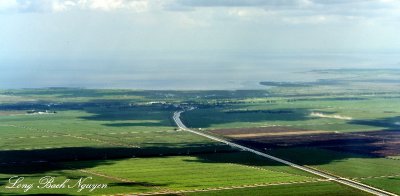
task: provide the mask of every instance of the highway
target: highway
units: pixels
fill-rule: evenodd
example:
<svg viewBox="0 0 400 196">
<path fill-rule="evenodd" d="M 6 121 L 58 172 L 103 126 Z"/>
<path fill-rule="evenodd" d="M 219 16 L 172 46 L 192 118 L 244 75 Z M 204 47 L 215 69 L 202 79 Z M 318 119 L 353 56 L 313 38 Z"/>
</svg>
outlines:
<svg viewBox="0 0 400 196">
<path fill-rule="evenodd" d="M 182 130 L 190 132 L 219 142 L 223 143 L 232 147 L 236 148 L 253 153 L 266 158 L 276 161 L 281 163 L 301 170 L 324 178 L 333 181 L 361 190 L 367 192 L 371 194 L 382 196 L 396 196 L 398 195 L 382 190 L 348 179 L 342 177 L 336 176 L 311 168 L 299 165 L 259 151 L 228 141 L 227 140 L 210 135 L 205 132 L 196 131 L 188 128 L 184 125 L 179 116 L 185 111 L 179 111 L 174 113 L 173 119 L 178 127 Z"/>
</svg>

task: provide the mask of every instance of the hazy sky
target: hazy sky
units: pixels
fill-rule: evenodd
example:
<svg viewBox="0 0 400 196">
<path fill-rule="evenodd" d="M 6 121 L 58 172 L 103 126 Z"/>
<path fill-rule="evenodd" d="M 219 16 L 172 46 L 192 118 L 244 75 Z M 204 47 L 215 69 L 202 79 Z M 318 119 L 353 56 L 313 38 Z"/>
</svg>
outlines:
<svg viewBox="0 0 400 196">
<path fill-rule="evenodd" d="M 183 88 L 202 88 L 204 82 L 218 79 L 237 87 L 234 81 L 238 78 L 243 83 L 263 78 L 262 73 L 272 72 L 286 66 L 286 71 L 308 68 L 345 67 L 392 67 L 399 66 L 397 59 L 400 49 L 400 1 L 396 0 L 0 0 L 0 88 L 61 86 L 156 88 L 163 89 L 162 83 L 167 88 L 179 88 L 176 83 L 183 84 L 180 80 L 172 80 L 178 78 L 186 82 Z"/>
</svg>

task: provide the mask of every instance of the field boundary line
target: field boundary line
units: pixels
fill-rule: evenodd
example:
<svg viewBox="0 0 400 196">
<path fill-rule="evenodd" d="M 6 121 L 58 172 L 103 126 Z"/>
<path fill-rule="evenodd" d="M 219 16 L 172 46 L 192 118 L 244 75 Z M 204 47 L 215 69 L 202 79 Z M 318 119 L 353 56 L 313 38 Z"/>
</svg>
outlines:
<svg viewBox="0 0 400 196">
<path fill-rule="evenodd" d="M 240 163 L 227 162 L 226 164 L 238 166 L 252 169 L 261 170 L 277 173 L 280 173 L 288 175 L 295 176 L 303 177 L 311 179 L 319 179 L 314 177 L 309 176 L 305 176 L 297 174 L 292 174 L 287 172 L 279 171 L 275 171 L 273 170 L 260 167 L 247 165 L 239 164 Z M 203 159 L 213 162 L 217 163 L 217 161 L 212 161 L 214 160 L 208 159 L 203 157 Z"/>
<path fill-rule="evenodd" d="M 260 170 L 268 171 L 276 173 L 280 173 L 293 176 L 297 176 L 311 179 L 319 179 L 314 177 L 309 176 L 305 176 L 297 174 L 293 174 L 286 172 L 280 171 L 276 171 L 272 170 L 259 167 L 255 166 L 244 165 L 236 163 L 227 163 L 230 164 L 239 166 L 253 169 Z"/>
<path fill-rule="evenodd" d="M 288 175 L 295 176 L 303 177 L 311 179 L 319 179 L 314 177 L 309 176 L 305 176 L 297 174 L 292 174 L 287 172 L 279 171 L 275 171 L 273 170 L 260 167 L 247 165 L 240 164 L 238 163 L 228 162 L 225 164 L 232 165 L 248 168 L 252 169 L 261 170 L 277 173 L 280 173 Z M 204 159 L 215 163 L 219 163 L 217 161 L 213 161 L 213 160 L 202 157 Z"/>
<path fill-rule="evenodd" d="M 66 135 L 60 135 L 54 134 L 56 135 L 46 135 L 30 136 L 24 136 L 14 137 L 0 138 L 0 140 L 6 140 L 21 139 L 33 139 L 46 138 L 50 138 L 63 137 Z"/>
<path fill-rule="evenodd" d="M 344 133 L 341 134 L 344 134 L 358 136 L 369 138 L 382 139 L 390 139 L 390 138 L 378 136 L 368 135 L 363 134 L 355 132 L 348 132 Z"/>
<path fill-rule="evenodd" d="M 22 125 L 5 124 L 2 125 L 6 126 L 20 128 L 25 129 L 31 131 L 36 131 L 49 133 L 52 131 L 50 131 L 46 129 L 44 129 L 34 128 Z M 57 134 L 61 134 L 56 131 L 54 132 L 51 133 L 53 133 L 57 135 Z"/>
<path fill-rule="evenodd" d="M 78 171 L 85 173 L 94 175 L 102 177 L 113 180 L 116 180 L 122 182 L 130 183 L 134 183 L 135 182 L 124 178 L 123 178 L 112 176 L 107 175 L 100 173 L 88 170 L 80 169 Z M 74 169 L 76 168 L 72 168 L 70 169 Z"/>
<path fill-rule="evenodd" d="M 284 182 L 272 183 L 263 183 L 247 185 L 226 186 L 224 187 L 213 187 L 200 189 L 184 190 L 171 191 L 147 192 L 142 193 L 124 194 L 114 194 L 109 196 L 118 196 L 122 195 L 127 196 L 146 196 L 157 195 L 174 194 L 185 193 L 204 192 L 215 191 L 226 190 L 241 189 L 248 188 L 265 187 L 269 186 L 290 185 L 296 184 L 315 183 L 329 181 L 331 181 L 327 179 L 315 179 L 317 180 L 299 181 Z"/>
<path fill-rule="evenodd" d="M 282 159 L 245 146 L 214 136 L 208 134 L 203 132 L 193 130 L 186 127 L 183 123 L 180 118 L 181 114 L 186 111 L 195 109 L 193 106 L 189 109 L 174 112 L 173 119 L 178 127 L 183 130 L 205 137 L 218 142 L 224 143 L 234 148 L 236 148 L 253 153 L 258 155 L 284 164 L 315 175 L 328 179 L 347 186 L 366 192 L 376 195 L 383 196 L 397 196 L 396 194 L 383 190 L 374 187 L 355 181 L 345 178 L 328 174 L 324 172 L 299 165 L 295 163 Z"/>
<path fill-rule="evenodd" d="M 104 174 L 97 172 L 92 171 L 83 169 L 76 169 L 72 167 L 70 167 L 70 169 L 77 170 L 83 173 L 90 174 L 98 176 L 112 180 L 114 180 L 126 183 L 135 183 L 137 182 L 124 178 L 122 178 L 109 175 Z M 172 190 L 167 189 L 157 186 L 152 186 L 153 188 L 158 189 L 161 191 L 164 190 L 167 192 Z M 116 194 L 119 195 L 121 194 Z"/>
<path fill-rule="evenodd" d="M 350 179 L 359 180 L 369 179 L 380 178 L 385 178 L 396 177 L 400 177 L 400 174 L 393 174 L 395 175 L 391 175 L 375 176 L 359 177 L 352 178 Z"/>
<path fill-rule="evenodd" d="M 97 142 L 105 144 L 109 144 L 115 146 L 123 146 L 133 148 L 140 148 L 140 146 L 131 145 L 122 143 L 118 143 L 105 141 L 97 139 L 85 137 L 72 135 L 70 134 L 64 134 L 60 133 L 57 131 L 51 131 L 47 129 L 31 128 L 33 127 L 17 125 L 9 124 L 3 124 L 4 126 L 8 126 L 13 127 L 26 129 L 32 131 L 37 131 L 42 132 L 51 133 L 56 136 L 72 137 L 73 138 L 78 139 L 82 139 Z"/>
<path fill-rule="evenodd" d="M 85 137 L 79 136 L 68 134 L 64 136 L 71 137 L 76 139 L 80 139 L 92 141 L 101 143 L 108 144 L 115 146 L 123 146 L 133 148 L 141 148 L 138 146 L 132 145 L 121 143 L 110 142 L 97 139 Z"/>
</svg>

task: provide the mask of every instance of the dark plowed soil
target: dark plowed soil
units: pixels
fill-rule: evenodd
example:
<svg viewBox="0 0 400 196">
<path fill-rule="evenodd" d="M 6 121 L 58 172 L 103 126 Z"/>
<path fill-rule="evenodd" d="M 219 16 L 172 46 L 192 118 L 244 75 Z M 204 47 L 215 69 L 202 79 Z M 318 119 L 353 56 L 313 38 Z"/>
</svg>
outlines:
<svg viewBox="0 0 400 196">
<path fill-rule="evenodd" d="M 392 156 L 396 156 L 400 155 L 400 130 L 390 130 L 374 131 L 350 133 L 335 133 L 331 132 L 323 133 L 308 133 L 304 130 L 296 130 L 280 127 L 271 127 L 267 128 L 255 128 L 231 129 L 213 130 L 213 134 L 223 135 L 226 137 L 231 138 L 235 142 L 260 149 L 286 148 L 299 147 L 316 147 L 339 151 L 349 152 L 381 157 Z M 297 132 L 301 134 L 292 134 Z M 276 134 L 279 132 L 283 134 Z M 275 133 L 273 134 L 267 135 L 270 133 Z"/>
<path fill-rule="evenodd" d="M 225 135 L 243 134 L 256 133 L 271 133 L 284 132 L 301 131 L 305 131 L 302 129 L 289 129 L 286 127 L 259 127 L 255 128 L 246 128 L 228 129 L 221 129 L 209 131 L 216 134 Z"/>
</svg>

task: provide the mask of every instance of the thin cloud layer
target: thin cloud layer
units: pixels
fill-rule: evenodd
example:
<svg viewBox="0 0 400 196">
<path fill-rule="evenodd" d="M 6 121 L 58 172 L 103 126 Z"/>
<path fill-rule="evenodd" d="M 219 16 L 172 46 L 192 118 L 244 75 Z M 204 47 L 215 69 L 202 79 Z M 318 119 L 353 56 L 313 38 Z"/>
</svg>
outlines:
<svg viewBox="0 0 400 196">
<path fill-rule="evenodd" d="M 360 17 L 370 18 L 371 17 L 381 17 L 387 15 L 392 16 L 396 15 L 399 16 L 400 6 L 400 1 L 382 0 L 267 0 L 269 1 L 261 0 L 215 0 L 211 1 L 205 0 L 178 0 L 172 3 L 177 4 L 173 7 L 180 7 L 176 5 L 183 7 L 189 7 L 193 9 L 200 9 L 216 7 L 228 8 L 240 8 L 244 10 L 250 8 L 256 8 L 265 10 L 268 13 L 274 13 L 275 15 L 279 15 L 283 17 L 302 17 L 306 20 L 313 16 L 318 16 L 319 19 L 326 18 L 333 16 L 346 17 L 349 19 Z"/>
<path fill-rule="evenodd" d="M 297 24 L 305 23 L 312 24 L 326 23 L 347 20 L 368 20 L 371 18 L 387 21 L 400 21 L 400 1 L 390 0 L 2 0 L 0 3 L 0 13 L 24 13 L 37 12 L 41 13 L 56 12 L 81 11 L 86 12 L 94 11 L 111 12 L 125 11 L 135 13 L 178 12 L 187 12 L 182 20 L 189 21 L 194 24 L 205 24 L 204 19 L 216 20 L 225 19 L 232 17 L 237 17 L 251 21 L 251 19 L 278 22 Z M 201 12 L 201 16 L 193 17 L 189 12 Z M 366 23 L 371 23 L 371 21 L 363 21 Z"/>
<path fill-rule="evenodd" d="M 150 1 L 144 0 L 2 0 L 0 4 L 0 11 L 5 12 L 58 12 L 76 10 L 83 10 L 85 11 L 92 10 L 111 11 L 124 9 L 138 12 L 147 11 L 149 7 Z M 157 3 L 157 1 L 153 1 L 153 3 Z"/>
<path fill-rule="evenodd" d="M 249 50 L 291 50 L 302 51 L 306 49 L 313 50 L 339 51 L 344 49 L 353 50 L 365 49 L 386 50 L 400 50 L 400 41 L 398 37 L 400 16 L 400 1 L 396 0 L 0 0 L 0 24 L 3 28 L 0 34 L 5 40 L 0 47 L 0 51 L 5 56 L 13 51 L 50 51 L 58 55 L 70 55 L 58 51 L 78 51 L 94 53 L 98 50 L 113 51 L 117 49 L 126 51 L 155 50 L 225 50 L 231 49 L 238 50 L 245 48 Z M 15 32 L 29 32 L 21 35 Z M 42 45 L 45 41 L 52 44 Z"/>
<path fill-rule="evenodd" d="M 234 86 L 251 79 L 254 85 L 268 77 L 280 77 L 289 70 L 305 70 L 324 67 L 329 68 L 333 66 L 341 67 L 369 68 L 383 66 L 398 67 L 400 47 L 400 0 L 388 0 L 0 0 L 0 39 L 0 83 L 4 88 L 15 87 L 60 85 L 87 86 L 99 84 L 104 88 L 104 81 L 109 81 L 114 86 L 143 88 L 143 84 L 152 84 L 156 81 L 163 81 L 154 85 L 158 88 L 170 80 L 175 84 L 195 80 L 215 84 L 219 81 L 221 85 L 233 85 L 228 81 L 235 81 Z M 325 58 L 322 54 L 342 53 L 346 56 L 329 56 Z M 289 54 L 305 53 L 308 55 L 294 57 Z M 284 54 L 279 56 L 268 55 L 273 53 Z M 359 53 L 367 55 L 348 55 Z M 281 69 L 279 73 L 273 71 Z M 384 55 L 373 56 L 380 53 Z"/>
<path fill-rule="evenodd" d="M 278 10 L 283 9 L 320 9 L 325 10 L 343 8 L 343 11 L 355 9 L 371 10 L 374 9 L 400 9 L 400 2 L 393 0 L 267 0 L 269 1 L 263 0 L 2 0 L 0 3 L 0 10 L 3 12 L 7 11 L 14 12 L 58 11 L 65 11 L 77 9 L 80 10 L 98 10 L 109 11 L 122 9 L 145 10 L 159 9 L 159 7 L 170 8 L 182 8 L 184 11 L 195 8 L 214 7 L 254 7 L 262 9 L 274 9 Z M 178 12 L 180 9 L 176 9 Z"/>
</svg>

